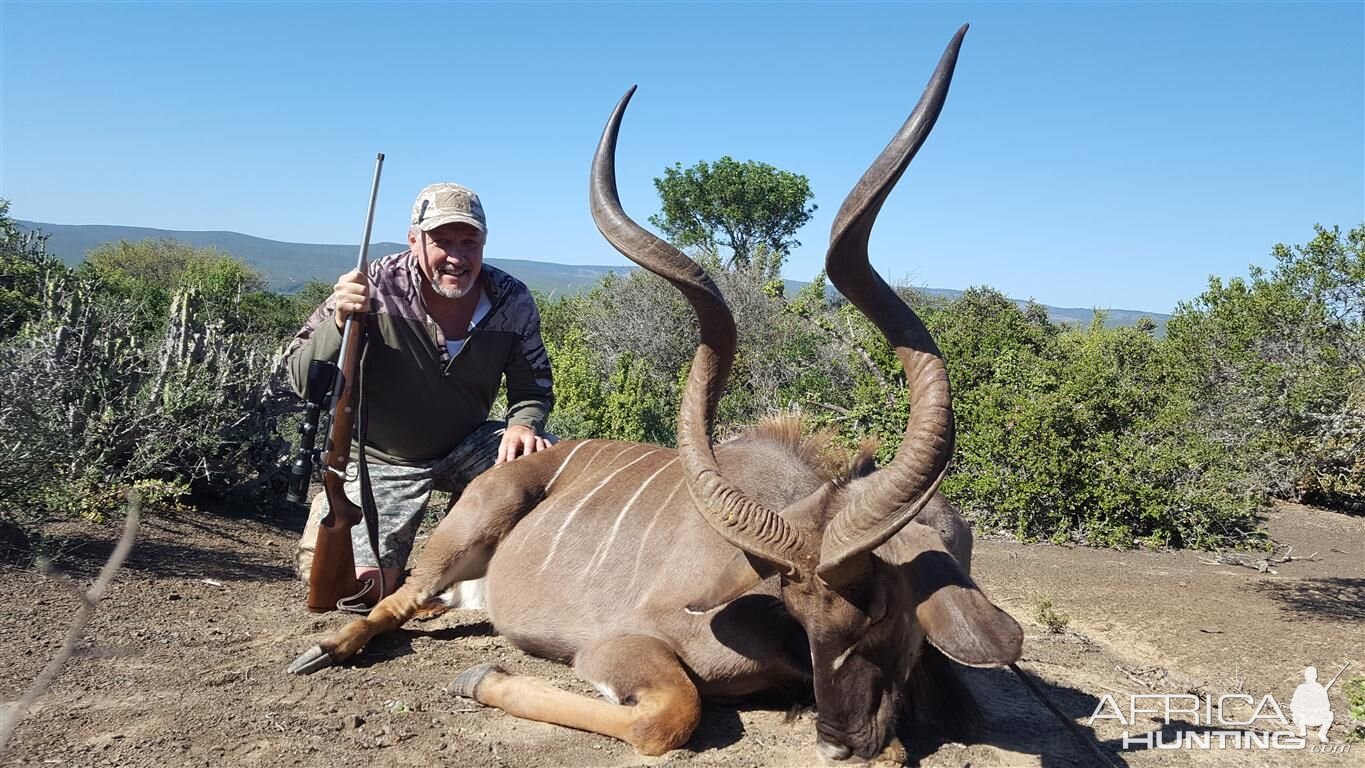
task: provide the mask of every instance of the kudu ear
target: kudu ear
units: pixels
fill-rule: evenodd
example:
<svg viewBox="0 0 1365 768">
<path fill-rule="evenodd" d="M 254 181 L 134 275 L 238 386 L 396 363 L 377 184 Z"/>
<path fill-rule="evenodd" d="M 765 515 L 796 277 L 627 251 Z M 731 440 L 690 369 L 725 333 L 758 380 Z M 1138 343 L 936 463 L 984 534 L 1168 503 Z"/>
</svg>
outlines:
<svg viewBox="0 0 1365 768">
<path fill-rule="evenodd" d="M 1022 655 L 1022 629 L 1014 619 L 987 599 L 944 546 L 936 531 L 913 521 L 902 531 L 919 551 L 908 561 L 908 575 L 915 597 L 915 615 L 929 642 L 953 661 L 969 666 L 980 667 L 1001 666 L 1016 662 Z"/>
<path fill-rule="evenodd" d="M 735 557 L 716 575 L 703 594 L 687 605 L 685 611 L 699 615 L 731 602 L 754 588 L 765 579 L 777 572 L 775 567 L 761 560 L 751 557 L 743 552 L 736 552 Z"/>
</svg>

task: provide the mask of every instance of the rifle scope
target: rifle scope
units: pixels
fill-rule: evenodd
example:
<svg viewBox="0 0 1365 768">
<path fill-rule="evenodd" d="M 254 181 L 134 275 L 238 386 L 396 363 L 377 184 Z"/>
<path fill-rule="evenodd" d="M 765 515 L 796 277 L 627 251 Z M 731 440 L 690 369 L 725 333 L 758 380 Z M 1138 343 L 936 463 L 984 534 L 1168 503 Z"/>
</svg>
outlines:
<svg viewBox="0 0 1365 768">
<path fill-rule="evenodd" d="M 310 364 L 307 378 L 304 419 L 297 428 L 300 436 L 298 449 L 291 467 L 289 483 L 286 499 L 290 502 L 300 504 L 305 503 L 316 452 L 315 445 L 320 417 L 331 394 L 337 370 L 336 364 L 323 360 L 313 360 Z"/>
</svg>

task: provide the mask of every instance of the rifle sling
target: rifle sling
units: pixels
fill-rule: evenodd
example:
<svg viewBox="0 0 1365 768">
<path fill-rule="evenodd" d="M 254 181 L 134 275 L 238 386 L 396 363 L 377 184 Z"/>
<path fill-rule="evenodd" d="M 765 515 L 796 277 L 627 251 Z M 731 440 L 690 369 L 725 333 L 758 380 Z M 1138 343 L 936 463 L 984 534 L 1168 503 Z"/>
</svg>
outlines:
<svg viewBox="0 0 1365 768">
<path fill-rule="evenodd" d="M 381 599 L 388 594 L 379 551 L 379 523 L 377 509 L 369 473 L 365 447 L 367 427 L 367 403 L 364 393 L 364 380 L 365 360 L 369 349 L 368 334 L 361 340 L 360 359 L 357 374 L 356 388 L 357 392 L 358 424 L 357 436 L 358 444 L 358 475 L 362 512 L 371 548 L 377 566 L 379 591 L 376 599 Z"/>
</svg>

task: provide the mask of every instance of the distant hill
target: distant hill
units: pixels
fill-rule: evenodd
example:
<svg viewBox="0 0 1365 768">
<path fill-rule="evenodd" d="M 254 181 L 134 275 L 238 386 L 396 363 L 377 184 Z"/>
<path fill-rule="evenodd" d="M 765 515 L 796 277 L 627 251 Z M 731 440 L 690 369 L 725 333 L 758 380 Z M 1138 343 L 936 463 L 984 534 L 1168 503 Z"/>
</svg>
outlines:
<svg viewBox="0 0 1365 768">
<path fill-rule="evenodd" d="M 171 238 L 198 247 L 215 247 L 251 264 L 263 274 L 273 290 L 289 293 L 313 279 L 329 282 L 354 266 L 357 255 L 358 245 L 306 244 L 275 241 L 227 231 L 177 231 L 148 228 L 104 225 L 69 225 L 18 221 L 20 229 L 48 232 L 47 250 L 69 264 L 81 263 L 89 250 L 108 242 Z M 488 262 L 515 275 L 534 290 L 547 295 L 573 294 L 588 289 L 609 272 L 626 273 L 637 268 L 630 266 L 572 265 L 526 260 L 488 258 Z M 1112 327 L 1133 325 L 1140 317 L 1150 317 L 1158 326 L 1158 334 L 1162 333 L 1169 315 L 1128 309 L 1109 309 L 1106 324 Z M 1044 305 L 1054 323 L 1089 324 L 1093 315 L 1092 308 L 1066 308 Z M 371 244 L 370 252 L 373 257 L 405 250 L 406 244 L 381 242 Z M 953 298 L 963 293 L 955 289 L 924 288 L 924 293 Z M 807 283 L 786 280 L 786 290 L 790 296 Z M 1027 302 L 1015 299 L 1022 306 Z"/>
<path fill-rule="evenodd" d="M 353 268 L 358 254 L 358 244 L 304 244 L 270 240 L 228 231 L 178 231 L 149 228 L 101 225 L 68 225 L 18 221 L 19 228 L 29 231 L 36 229 L 48 233 L 47 250 L 69 264 L 81 263 L 90 249 L 109 242 L 170 238 L 198 247 L 215 247 L 247 262 L 262 273 L 273 290 L 290 293 L 314 278 L 330 283 L 339 275 Z M 570 265 L 524 260 L 489 258 L 487 262 L 515 275 L 533 290 L 548 294 L 574 293 L 588 288 L 609 272 L 627 272 L 634 267 L 614 266 Z M 369 252 L 373 258 L 405 250 L 406 244 L 372 241 Z"/>
<path fill-rule="evenodd" d="M 1105 326 L 1110 327 L 1134 326 L 1142 317 L 1150 318 L 1156 325 L 1156 335 L 1163 336 L 1170 315 L 1138 310 L 1101 308 L 1106 313 Z M 1040 303 L 1046 310 L 1051 321 L 1055 323 L 1074 325 L 1089 325 L 1097 308 L 1071 308 L 1057 307 Z M 924 288 L 921 291 L 930 295 L 953 299 L 962 295 L 963 291 L 954 289 Z M 1021 309 L 1028 304 L 1028 300 L 1012 299 Z"/>
</svg>

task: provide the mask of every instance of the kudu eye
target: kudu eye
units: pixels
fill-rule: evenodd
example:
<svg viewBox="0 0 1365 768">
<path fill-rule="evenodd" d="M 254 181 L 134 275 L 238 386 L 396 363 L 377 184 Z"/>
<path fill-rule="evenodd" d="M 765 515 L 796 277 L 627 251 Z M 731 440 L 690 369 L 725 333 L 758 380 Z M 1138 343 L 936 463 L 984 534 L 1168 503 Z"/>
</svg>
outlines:
<svg viewBox="0 0 1365 768">
<path fill-rule="evenodd" d="M 872 600 L 867 610 L 868 619 L 871 624 L 875 624 L 884 619 L 887 613 L 888 600 L 885 587 L 877 586 L 874 590 Z"/>
</svg>

